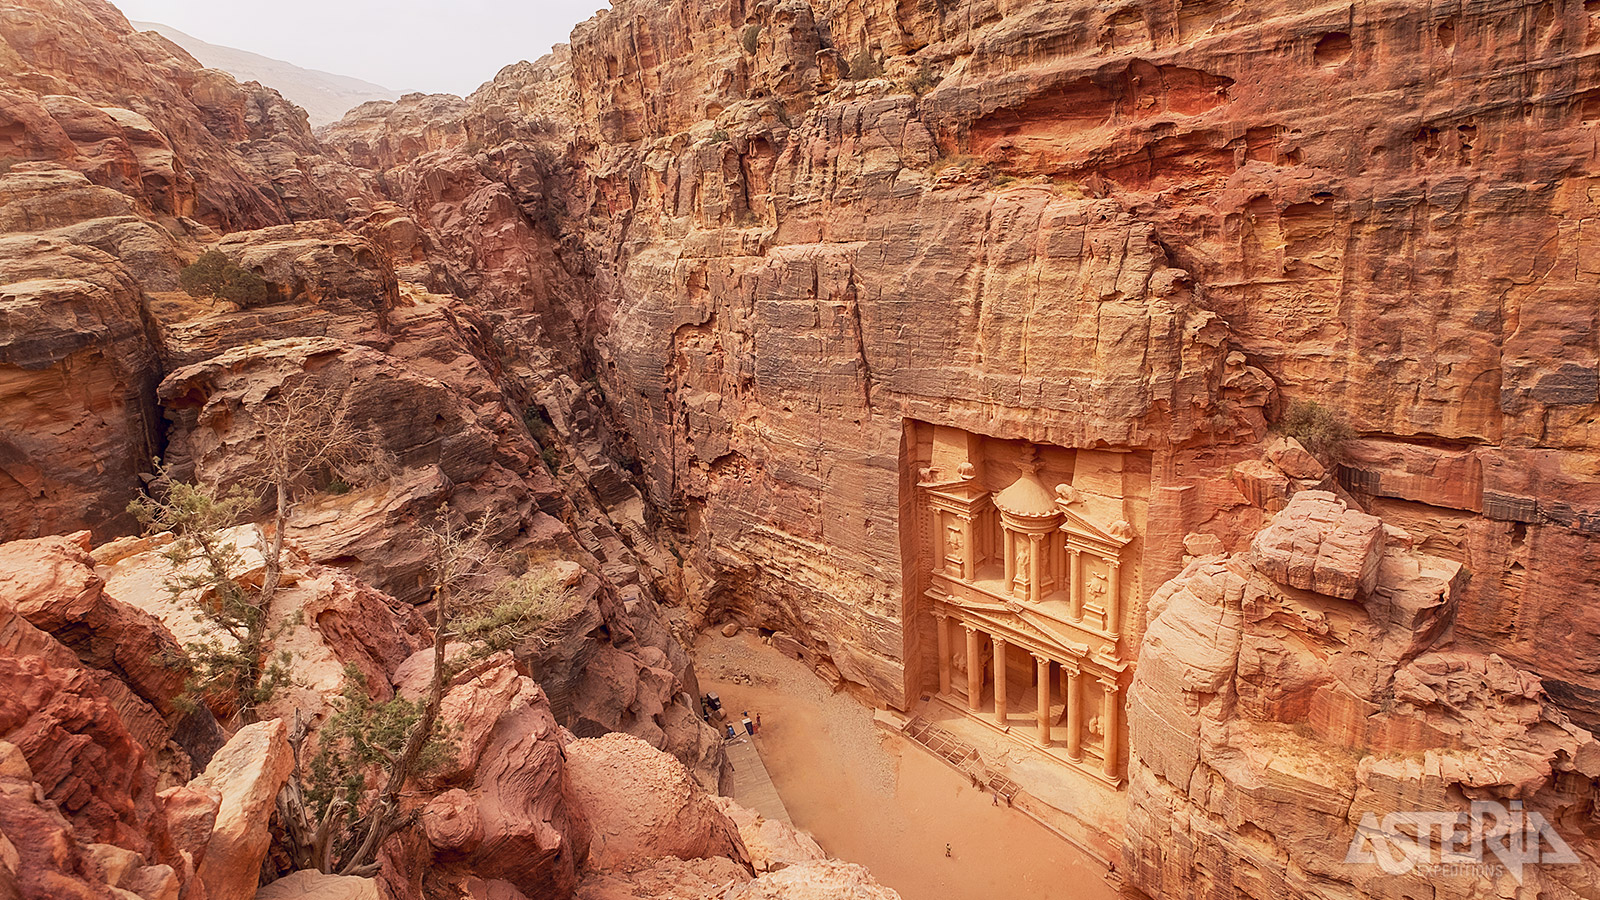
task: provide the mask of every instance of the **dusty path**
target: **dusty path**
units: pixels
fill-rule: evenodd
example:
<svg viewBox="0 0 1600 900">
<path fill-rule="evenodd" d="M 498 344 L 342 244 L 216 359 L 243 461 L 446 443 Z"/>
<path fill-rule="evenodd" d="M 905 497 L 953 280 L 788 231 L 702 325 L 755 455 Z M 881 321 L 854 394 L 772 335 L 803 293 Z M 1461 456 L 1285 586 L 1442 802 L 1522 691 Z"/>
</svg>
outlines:
<svg viewBox="0 0 1600 900">
<path fill-rule="evenodd" d="M 868 866 L 880 881 L 900 892 L 904 900 L 1115 900 L 1117 894 L 1104 880 L 1103 867 L 1026 816 L 1002 806 L 931 755 L 904 741 L 886 736 L 873 724 L 871 711 L 845 694 L 834 694 L 809 669 L 745 635 L 732 639 L 704 636 L 695 651 L 703 689 L 719 692 L 736 723 L 742 709 L 763 715 L 758 747 L 795 825 L 809 832 L 833 855 Z"/>
</svg>

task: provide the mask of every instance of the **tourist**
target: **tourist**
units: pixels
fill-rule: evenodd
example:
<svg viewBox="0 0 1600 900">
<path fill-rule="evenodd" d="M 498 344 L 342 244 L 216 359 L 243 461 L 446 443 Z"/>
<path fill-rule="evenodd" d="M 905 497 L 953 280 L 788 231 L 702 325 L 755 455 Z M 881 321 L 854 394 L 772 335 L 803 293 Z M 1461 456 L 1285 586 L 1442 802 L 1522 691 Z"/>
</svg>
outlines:
<svg viewBox="0 0 1600 900">
<path fill-rule="evenodd" d="M 737 736 L 734 726 L 729 722 L 726 726 L 726 735 L 729 740 L 735 739 Z"/>
<path fill-rule="evenodd" d="M 742 724 L 747 735 L 754 735 L 755 731 L 754 725 L 748 711 L 742 712 Z"/>
<path fill-rule="evenodd" d="M 755 729 L 756 733 L 759 733 L 761 729 L 761 715 L 758 713 L 755 718 Z"/>
</svg>

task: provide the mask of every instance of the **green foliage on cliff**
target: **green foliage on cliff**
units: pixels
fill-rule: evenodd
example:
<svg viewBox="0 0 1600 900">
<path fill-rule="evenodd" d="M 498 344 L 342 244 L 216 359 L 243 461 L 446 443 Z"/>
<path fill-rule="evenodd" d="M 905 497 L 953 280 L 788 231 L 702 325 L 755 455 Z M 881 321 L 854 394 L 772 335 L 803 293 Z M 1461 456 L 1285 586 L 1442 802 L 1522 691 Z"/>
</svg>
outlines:
<svg viewBox="0 0 1600 900">
<path fill-rule="evenodd" d="M 265 303 L 269 295 L 268 282 L 260 276 L 235 264 L 219 251 L 211 250 L 203 254 L 180 273 L 180 283 L 183 289 L 192 296 L 221 298 L 248 308 Z"/>
<path fill-rule="evenodd" d="M 550 568 L 530 572 L 502 583 L 482 605 L 466 607 L 454 630 L 460 639 L 473 642 L 477 653 L 490 653 L 512 649 L 535 637 L 567 607 L 572 598 L 572 592 L 563 585 L 556 571 Z"/>
<path fill-rule="evenodd" d="M 1326 462 L 1338 461 L 1343 443 L 1355 436 L 1355 432 L 1338 411 L 1312 401 L 1291 401 L 1282 417 L 1274 427 L 1279 433 L 1295 439 L 1313 455 Z"/>
<path fill-rule="evenodd" d="M 863 80 L 881 77 L 885 71 L 881 63 L 869 48 L 864 48 L 848 61 L 848 72 L 845 76 L 851 80 Z"/>
<path fill-rule="evenodd" d="M 242 552 L 223 531 L 244 516 L 255 500 L 238 487 L 222 492 L 208 485 L 171 481 L 162 467 L 158 481 L 165 487 L 129 504 L 128 510 L 151 530 L 172 532 L 176 539 L 163 551 L 171 567 L 165 586 L 174 597 L 193 595 L 200 606 L 196 618 L 209 626 L 209 637 L 185 645 L 185 659 L 176 662 L 192 671 L 185 691 L 190 701 L 206 700 L 246 722 L 254 721 L 255 711 L 290 680 L 290 657 L 286 652 L 272 653 L 272 647 L 280 632 L 296 624 L 290 620 L 271 626 L 258 589 L 238 577 L 246 568 Z"/>
<path fill-rule="evenodd" d="M 373 772 L 387 769 L 401 754 L 412 731 L 422 717 L 423 704 L 397 696 L 383 703 L 373 701 L 367 678 L 355 665 L 346 665 L 342 694 L 332 703 L 334 714 L 318 734 L 317 752 L 311 759 L 305 797 L 319 822 L 327 820 L 339 823 L 345 813 L 355 812 L 351 819 L 356 822 L 370 812 L 366 807 L 372 796 L 369 783 Z M 423 775 L 438 768 L 457 749 L 446 724 L 436 720 L 412 774 Z M 357 832 L 343 835 L 347 845 L 359 839 Z M 337 856 L 353 847 L 334 847 Z"/>
</svg>

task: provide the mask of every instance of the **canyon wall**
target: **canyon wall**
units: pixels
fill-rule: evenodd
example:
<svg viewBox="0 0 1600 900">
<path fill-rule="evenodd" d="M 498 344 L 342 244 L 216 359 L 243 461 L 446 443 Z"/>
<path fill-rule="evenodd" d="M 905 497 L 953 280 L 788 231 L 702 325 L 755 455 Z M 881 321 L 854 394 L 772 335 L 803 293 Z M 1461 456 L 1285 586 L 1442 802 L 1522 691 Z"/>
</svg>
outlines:
<svg viewBox="0 0 1600 900">
<path fill-rule="evenodd" d="M 513 188 L 542 173 L 523 210 L 582 284 L 583 369 L 603 390 L 676 557 L 665 578 L 706 622 L 726 617 L 799 636 L 812 660 L 889 706 L 907 708 L 938 686 L 927 572 L 940 559 L 917 524 L 922 495 L 982 458 L 940 452 L 939 433 L 1071 452 L 1062 497 L 1111 497 L 1133 536 L 1120 655 L 1128 658 L 1130 814 L 1125 855 L 1129 884 L 1158 896 L 1410 896 L 1417 882 L 1369 877 L 1292 842 L 1353 829 L 1362 809 L 1453 810 L 1468 798 L 1526 798 L 1579 843 L 1589 868 L 1557 871 L 1526 889 L 1547 896 L 1589 895 L 1595 793 L 1585 730 L 1600 724 L 1594 596 L 1595 277 L 1587 260 L 1599 14 L 1582 3 L 1417 4 L 640 2 L 621 2 L 575 30 L 571 48 L 537 66 L 511 67 L 467 102 L 459 135 L 382 164 L 387 179 L 452 168 L 474 153 L 478 173 Z M 1370 620 L 1408 648 L 1371 676 L 1358 704 L 1306 699 L 1350 674 L 1282 660 L 1342 652 L 1337 631 L 1308 640 L 1273 617 L 1305 612 L 1245 608 L 1244 652 L 1220 662 L 1215 685 L 1167 681 L 1140 645 L 1192 554 L 1241 552 L 1241 579 L 1285 577 L 1248 574 L 1251 541 L 1296 492 L 1312 486 L 1383 518 L 1402 544 L 1453 570 L 1436 618 Z M 1268 442 L 1270 424 L 1310 400 L 1350 428 L 1329 469 Z M 1189 761 L 1137 710 L 1207 702 Z M 1341 800 L 1270 837 L 1288 807 L 1325 793 Z M 1508 772 L 1479 754 L 1503 742 L 1528 754 L 1530 769 Z M 996 492 L 1017 474 L 1003 465 L 976 485 Z M 325 135 L 342 147 L 350 120 Z M 1283 730 L 1311 714 L 1310 734 Z"/>
<path fill-rule="evenodd" d="M 929 573 L 941 560 L 918 516 L 928 491 L 963 484 L 1000 495 L 1043 453 L 1043 496 L 1122 549 L 1114 676 L 1105 688 L 1128 697 L 1126 871 L 1132 886 L 1162 896 L 1405 895 L 1415 884 L 1367 882 L 1261 836 L 1286 808 L 1329 793 L 1341 801 L 1285 821 L 1284 840 L 1351 826 L 1355 798 L 1446 808 L 1469 797 L 1527 798 L 1594 854 L 1594 729 L 1600 722 L 1595 406 L 1599 399 L 1591 184 L 1600 80 L 1592 65 L 1600 13 L 1579 0 L 1338 4 L 1004 0 L 618 0 L 547 59 L 510 66 L 468 99 L 419 95 L 361 107 L 317 134 L 271 89 L 232 82 L 95 0 L 29 0 L 0 9 L 0 410 L 13 436 L 0 449 L 0 538 L 89 530 L 100 540 L 134 530 L 124 511 L 160 453 L 180 476 L 236 481 L 256 459 L 256 405 L 298 379 L 336 379 L 399 464 L 385 482 L 307 501 L 288 522 L 299 552 L 424 606 L 427 553 L 415 526 L 441 506 L 464 518 L 492 512 L 508 547 L 578 564 L 583 602 L 558 643 L 515 661 L 540 684 L 552 718 L 579 736 L 629 730 L 715 782 L 721 755 L 683 698 L 699 689 L 675 636 L 728 618 L 794 636 L 814 663 L 878 703 L 907 710 L 939 684 Z M 1307 575 L 1281 519 L 1312 488 L 1361 517 L 1375 569 Z M 198 301 L 175 289 L 180 268 L 209 247 L 268 278 L 269 299 L 252 309 Z M 1312 400 L 1351 428 L 1327 466 L 1270 435 L 1289 407 Z M 1516 744 L 1519 767 L 1479 777 L 1496 742 Z M 1539 890 L 1586 897 L 1581 882 L 1552 875 Z M 421 872 L 426 848 L 411 843 L 398 868 Z M 1283 774 L 1279 760 L 1312 760 L 1318 771 Z"/>
<path fill-rule="evenodd" d="M 1302 5 L 1219 3 L 858 3 L 624 2 L 574 30 L 568 94 L 551 89 L 549 71 L 513 66 L 469 100 L 457 153 L 502 141 L 478 169 L 514 186 L 513 170 L 541 169 L 568 269 L 589 276 L 590 367 L 633 439 L 647 492 L 684 543 L 685 590 L 700 605 L 796 632 L 890 706 L 910 702 L 933 678 L 897 518 L 910 488 L 902 442 L 907 419 L 1052 445 L 1150 453 L 1150 506 L 1136 603 L 1178 570 L 1184 533 L 1213 533 L 1233 548 L 1263 520 L 1222 477 L 1249 456 L 1287 401 L 1317 400 L 1357 431 L 1337 474 L 1349 492 L 1469 570 L 1455 638 L 1528 666 L 1579 721 L 1600 722 L 1599 647 L 1568 600 L 1592 593 L 1595 369 L 1594 279 L 1586 250 L 1595 76 L 1585 63 L 1600 26 L 1584 3 Z"/>
</svg>

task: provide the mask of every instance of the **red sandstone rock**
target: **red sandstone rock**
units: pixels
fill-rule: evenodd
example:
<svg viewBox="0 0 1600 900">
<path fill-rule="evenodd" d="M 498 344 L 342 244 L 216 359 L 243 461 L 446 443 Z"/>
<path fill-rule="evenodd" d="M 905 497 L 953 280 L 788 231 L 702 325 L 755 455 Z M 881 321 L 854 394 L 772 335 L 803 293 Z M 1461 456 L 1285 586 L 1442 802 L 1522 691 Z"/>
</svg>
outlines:
<svg viewBox="0 0 1600 900">
<path fill-rule="evenodd" d="M 729 888 L 750 880 L 751 876 L 744 866 L 724 857 L 684 860 L 673 857 L 666 857 L 631 871 L 610 871 L 590 873 L 579 886 L 575 896 L 580 900 L 702 900 L 709 897 L 719 897 Z"/>
<path fill-rule="evenodd" d="M 1383 533 L 1379 519 L 1348 508 L 1330 493 L 1311 491 L 1297 493 L 1252 544 L 1258 569 L 1282 584 L 1350 600 L 1370 592 L 1376 580 L 1383 547 Z"/>
<path fill-rule="evenodd" d="M 0 656 L 0 739 L 16 745 L 28 761 L 33 780 L 41 786 L 43 796 L 58 804 L 85 842 L 117 844 L 155 861 L 173 857 L 160 813 L 154 772 L 146 766 L 147 752 L 131 735 L 90 669 L 60 668 L 39 656 Z"/>
<path fill-rule="evenodd" d="M 181 712 L 174 702 L 184 689 L 184 671 L 163 661 L 177 660 L 183 651 L 157 618 L 106 595 L 105 584 L 87 550 L 88 533 L 0 544 L 0 591 L 11 599 L 17 611 L 34 626 L 53 635 L 71 649 L 86 667 L 114 672 L 137 696 L 170 720 Z M 161 748 L 171 730 L 162 722 L 139 721 L 134 710 L 122 709 L 126 724 L 139 726 L 141 742 L 153 752 Z"/>
<path fill-rule="evenodd" d="M 157 214 L 168 217 L 191 216 L 222 228 L 257 227 L 295 218 L 317 218 L 344 212 L 346 198 L 365 196 L 365 188 L 346 166 L 324 157 L 312 136 L 303 113 L 260 85 L 240 85 L 224 73 L 205 69 L 173 43 L 152 33 L 136 33 L 112 6 L 90 0 L 30 0 L 12 5 L 0 24 L 0 55 L 9 62 L 0 72 L 0 118 L 9 124 L 0 143 L 0 158 L 12 160 L 55 160 L 84 173 L 96 183 L 129 194 Z"/>
<path fill-rule="evenodd" d="M 140 288 L 117 262 L 103 252 L 62 238 L 15 234 L 0 237 L 0 407 L 9 418 L 7 452 L 0 481 L 0 538 L 10 539 L 90 528 L 102 537 L 134 525 L 125 507 L 137 494 L 136 473 L 146 468 L 155 444 L 156 418 L 151 389 L 157 377 L 156 358 L 142 313 Z M 74 391 L 62 391 L 63 383 L 74 384 Z"/>
<path fill-rule="evenodd" d="M 737 828 L 743 845 L 754 869 L 758 874 L 805 862 L 827 859 L 827 855 L 812 837 L 787 823 L 766 818 L 725 796 L 714 796 L 713 800 L 719 809 Z"/>
<path fill-rule="evenodd" d="M 209 900 L 250 900 L 255 894 L 261 864 L 270 843 L 269 826 L 278 792 L 287 781 L 295 761 L 288 743 L 288 726 L 280 718 L 242 727 L 215 756 L 205 770 L 189 787 L 216 792 L 222 797 L 215 824 L 197 873 L 204 882 Z"/>
<path fill-rule="evenodd" d="M 438 850 L 448 854 L 471 853 L 483 840 L 483 825 L 475 799 L 468 793 L 460 788 L 447 791 L 430 800 L 422 812 L 422 826 L 428 842 Z"/>
<path fill-rule="evenodd" d="M 725 856 L 744 863 L 747 859 L 738 831 L 677 760 L 634 737 L 614 734 L 574 742 L 567 747 L 567 768 L 577 803 L 584 811 L 590 826 L 590 866 L 597 870 L 625 868 L 662 855 L 686 859 Z"/>
<path fill-rule="evenodd" d="M 831 860 L 804 862 L 765 874 L 728 892 L 725 896 L 728 900 L 899 900 L 899 893 L 878 883 L 866 868 L 858 864 Z"/>
<path fill-rule="evenodd" d="M 1196 896 L 1299 896 L 1336 884 L 1353 896 L 1396 898 L 1433 887 L 1421 871 L 1386 876 L 1374 865 L 1347 864 L 1343 855 L 1364 812 L 1433 811 L 1448 815 L 1465 809 L 1464 799 L 1522 801 L 1554 822 L 1564 821 L 1573 798 L 1561 785 L 1600 774 L 1600 743 L 1554 708 L 1537 679 L 1496 656 L 1439 648 L 1464 582 L 1460 565 L 1397 544 L 1383 551 L 1372 590 L 1353 600 L 1283 585 L 1280 572 L 1267 570 L 1258 538 L 1254 553 L 1198 560 L 1157 591 L 1129 700 L 1130 800 L 1124 874 L 1151 896 L 1186 890 L 1198 873 L 1249 872 L 1249 877 L 1211 880 Z M 1317 540 L 1350 513 L 1328 496 L 1302 491 L 1261 535 L 1311 530 Z M 1591 862 L 1575 867 L 1545 867 L 1534 877 L 1539 888 L 1558 896 L 1594 879 Z M 1241 823 L 1260 823 L 1254 839 L 1243 838 Z"/>
<path fill-rule="evenodd" d="M 213 833 L 221 807 L 222 795 L 217 789 L 192 782 L 191 784 L 167 789 L 159 795 L 167 818 L 169 834 L 178 850 L 189 855 L 191 860 L 202 860 Z"/>
<path fill-rule="evenodd" d="M 535 683 L 519 675 L 510 660 L 501 656 L 448 692 L 443 707 L 446 717 L 468 736 L 455 763 L 436 780 L 453 779 L 458 786 L 433 796 L 422 808 L 421 840 L 401 837 L 385 845 L 382 881 L 395 896 L 421 898 L 445 890 L 490 898 L 541 900 L 570 896 L 589 846 L 589 827 L 568 783 L 561 732 L 550 713 L 547 699 Z"/>
<path fill-rule="evenodd" d="M 323 874 L 313 870 L 305 870 L 290 874 L 261 888 L 255 895 L 256 900 L 379 900 L 380 894 L 377 884 L 373 879 Z"/>
</svg>

